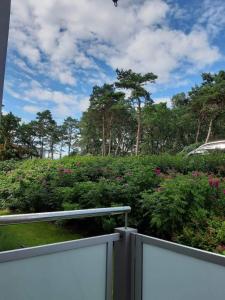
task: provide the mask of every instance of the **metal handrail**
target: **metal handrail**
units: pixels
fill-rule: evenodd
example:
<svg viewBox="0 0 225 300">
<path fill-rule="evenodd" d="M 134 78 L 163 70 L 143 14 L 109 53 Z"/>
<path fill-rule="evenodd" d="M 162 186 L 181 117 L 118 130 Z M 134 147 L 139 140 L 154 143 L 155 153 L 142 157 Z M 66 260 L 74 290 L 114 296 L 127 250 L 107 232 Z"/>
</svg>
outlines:
<svg viewBox="0 0 225 300">
<path fill-rule="evenodd" d="M 25 223 L 30 223 L 48 221 L 53 221 L 71 219 L 79 219 L 92 217 L 107 216 L 123 214 L 125 215 L 125 228 L 127 228 L 128 218 L 128 214 L 131 210 L 131 206 L 126 206 L 122 207 L 115 207 L 105 208 L 89 209 L 69 211 L 64 211 L 50 212 L 38 213 L 24 214 L 10 215 L 0 216 L 0 225 L 18 224 Z"/>
</svg>

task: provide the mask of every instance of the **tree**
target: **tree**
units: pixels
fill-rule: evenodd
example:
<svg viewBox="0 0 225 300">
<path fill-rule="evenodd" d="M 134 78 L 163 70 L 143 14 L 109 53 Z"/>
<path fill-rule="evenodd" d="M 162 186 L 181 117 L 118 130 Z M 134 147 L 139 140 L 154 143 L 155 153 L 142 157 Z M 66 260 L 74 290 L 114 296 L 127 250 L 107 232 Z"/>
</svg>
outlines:
<svg viewBox="0 0 225 300">
<path fill-rule="evenodd" d="M 37 143 L 40 147 L 39 151 L 41 159 L 42 157 L 43 159 L 45 147 L 49 145 L 49 136 L 51 139 L 51 133 L 52 129 L 56 124 L 56 123 L 53 119 L 51 112 L 48 110 L 46 110 L 42 112 L 38 112 L 37 114 L 35 126 L 36 126 L 37 137 L 38 139 Z"/>
<path fill-rule="evenodd" d="M 12 154 L 12 152 L 14 148 L 14 144 L 16 143 L 17 133 L 20 126 L 20 123 L 21 119 L 17 117 L 10 112 L 10 113 L 7 114 L 2 116 L 0 127 L 0 140 L 2 144 L 1 151 L 1 158 L 4 159 L 10 158 Z"/>
<path fill-rule="evenodd" d="M 115 117 L 116 107 L 120 103 L 124 101 L 125 94 L 121 92 L 116 92 L 114 85 L 104 84 L 102 87 L 96 86 L 93 89 L 92 93 L 90 97 L 90 106 L 89 110 L 92 111 L 92 115 L 94 113 L 95 117 L 101 120 L 102 134 L 101 141 L 102 139 L 102 156 L 105 156 L 107 152 L 107 145 L 108 147 L 108 154 L 111 155 L 112 139 L 112 129 L 113 121 Z"/>
<path fill-rule="evenodd" d="M 81 153 L 84 154 L 90 154 L 97 155 L 101 153 L 102 143 L 101 139 L 102 135 L 102 121 L 96 113 L 96 112 L 89 107 L 87 111 L 83 113 L 80 123 L 80 132 L 81 136 L 80 141 Z"/>
<path fill-rule="evenodd" d="M 30 157 L 35 156 L 37 156 L 38 152 L 37 154 L 36 144 L 35 141 L 37 137 L 36 130 L 36 121 L 32 121 L 27 124 L 23 123 L 18 129 L 17 136 L 17 140 L 18 144 L 25 148 L 28 152 Z"/>
<path fill-rule="evenodd" d="M 136 143 L 135 152 L 137 156 L 139 153 L 140 143 L 142 132 L 142 106 L 150 104 L 154 103 L 150 96 L 150 93 L 146 90 L 145 86 L 150 83 L 154 83 L 157 78 L 156 74 L 151 73 L 147 73 L 143 75 L 139 73 L 136 73 L 131 70 L 118 70 L 117 68 L 117 79 L 116 86 L 119 88 L 130 90 L 131 94 L 129 98 L 137 110 L 137 122 Z"/>
<path fill-rule="evenodd" d="M 58 128 L 59 145 L 59 154 L 60 158 L 61 158 L 64 151 L 64 148 L 66 144 L 66 130 L 64 126 L 63 125 L 59 125 Z"/>
<path fill-rule="evenodd" d="M 172 107 L 168 107 L 165 103 L 154 104 L 149 91 L 146 86 L 150 83 L 154 83 L 157 77 L 152 73 L 142 74 L 136 73 L 131 70 L 117 70 L 117 81 L 113 84 L 105 84 L 101 86 L 94 86 L 90 98 L 90 104 L 87 110 L 83 114 L 80 121 L 70 117 L 65 119 L 62 125 L 58 126 L 49 110 L 38 113 L 36 119 L 26 124 L 21 122 L 19 118 L 11 113 L 3 116 L 3 121 L 0 127 L 0 152 L 2 160 L 15 157 L 22 158 L 36 156 L 44 157 L 44 150 L 48 151 L 48 155 L 53 158 L 56 151 L 59 151 L 59 157 L 68 147 L 68 155 L 79 150 L 82 154 L 109 155 L 148 154 L 152 153 L 157 154 L 164 152 L 177 153 L 187 146 L 203 141 L 207 142 L 213 137 L 217 139 L 224 138 L 225 125 L 225 71 L 221 71 L 215 74 L 207 73 L 202 73 L 202 83 L 193 87 L 187 94 L 181 92 L 172 97 Z M 126 97 L 124 90 L 128 92 Z"/>
<path fill-rule="evenodd" d="M 186 96 L 186 94 L 182 92 L 183 93 L 179 93 L 173 96 L 171 100 L 173 108 L 178 108 L 183 107 L 188 105 L 189 101 L 189 100 Z"/>
<path fill-rule="evenodd" d="M 48 136 L 49 144 L 49 150 L 52 160 L 54 157 L 54 153 L 56 150 L 56 146 L 60 141 L 60 130 L 55 121 L 50 125 Z"/>
<path fill-rule="evenodd" d="M 150 106 L 145 107 L 143 111 L 143 127 L 144 131 L 143 136 L 142 152 L 147 153 L 158 154 L 165 151 L 170 151 L 173 147 L 174 139 L 176 138 L 175 134 L 174 122 L 174 118 L 173 111 L 169 109 L 165 103 L 161 103 L 157 104 L 154 104 Z"/>
<path fill-rule="evenodd" d="M 65 142 L 65 143 L 68 147 L 68 155 L 70 155 L 72 147 L 74 146 L 76 141 L 77 141 L 79 134 L 79 122 L 75 119 L 71 118 L 73 117 L 69 117 L 65 119 L 63 124 L 62 126 L 63 134 Z"/>
<path fill-rule="evenodd" d="M 212 136 L 212 131 L 214 123 L 219 117 L 220 115 L 224 113 L 225 107 L 225 72 L 221 70 L 218 74 L 204 73 L 202 75 L 203 82 L 202 82 L 201 86 L 196 86 L 190 93 L 192 101 L 192 105 L 193 109 L 198 111 L 199 117 L 199 122 L 202 120 L 208 120 L 208 128 L 205 143 L 209 141 L 211 134 Z M 199 127 L 197 133 L 199 135 Z"/>
<path fill-rule="evenodd" d="M 201 88 L 197 86 L 194 86 L 189 93 L 190 99 L 191 99 L 190 104 L 190 111 L 197 121 L 197 125 L 195 137 L 195 143 L 197 143 L 199 142 L 199 138 L 203 124 L 204 124 L 206 117 L 204 110 L 205 103 L 201 97 Z"/>
</svg>

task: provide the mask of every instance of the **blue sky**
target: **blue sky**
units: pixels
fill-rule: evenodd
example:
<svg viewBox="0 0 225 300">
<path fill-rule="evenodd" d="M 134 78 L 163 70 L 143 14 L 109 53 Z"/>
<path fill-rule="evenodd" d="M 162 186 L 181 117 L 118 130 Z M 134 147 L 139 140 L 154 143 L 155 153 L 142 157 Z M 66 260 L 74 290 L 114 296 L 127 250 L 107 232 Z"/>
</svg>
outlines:
<svg viewBox="0 0 225 300">
<path fill-rule="evenodd" d="M 88 106 L 88 98 L 92 90 L 92 86 L 115 81 L 115 68 L 132 69 L 140 73 L 153 72 L 158 76 L 157 83 L 148 87 L 155 102 L 165 101 L 169 103 L 172 95 L 179 92 L 188 91 L 190 87 L 200 82 L 200 73 L 205 72 L 216 72 L 221 69 L 225 69 L 225 42 L 225 1 L 221 0 L 210 1 L 186 0 L 120 0 L 118 9 L 114 7 L 111 0 L 47 0 L 43 1 L 29 0 L 12 0 L 12 9 L 4 96 L 5 112 L 11 111 L 26 121 L 34 119 L 37 111 L 50 109 L 56 119 L 60 122 L 68 115 L 79 118 Z"/>
</svg>

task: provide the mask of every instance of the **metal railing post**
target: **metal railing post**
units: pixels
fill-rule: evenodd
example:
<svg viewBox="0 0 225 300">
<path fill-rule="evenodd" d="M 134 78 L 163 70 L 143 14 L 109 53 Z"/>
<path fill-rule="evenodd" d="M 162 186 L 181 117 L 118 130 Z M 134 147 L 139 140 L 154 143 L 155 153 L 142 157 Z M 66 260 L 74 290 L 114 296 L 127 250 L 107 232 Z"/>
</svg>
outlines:
<svg viewBox="0 0 225 300">
<path fill-rule="evenodd" d="M 120 233 L 120 237 L 121 237 L 119 241 L 115 242 L 114 247 L 114 300 L 131 300 L 132 282 L 133 282 L 132 273 L 132 264 L 133 266 L 132 257 L 132 237 L 131 239 L 132 233 L 137 233 L 137 230 L 132 228 L 119 228 L 115 229 L 115 233 Z"/>
<path fill-rule="evenodd" d="M 0 3 L 0 124 L 1 122 L 2 110 L 3 102 L 2 104 L 3 98 L 3 89 L 5 73 L 6 59 L 7 48 L 8 42 L 9 25 L 10 17 L 11 0 L 1 0 Z"/>
</svg>

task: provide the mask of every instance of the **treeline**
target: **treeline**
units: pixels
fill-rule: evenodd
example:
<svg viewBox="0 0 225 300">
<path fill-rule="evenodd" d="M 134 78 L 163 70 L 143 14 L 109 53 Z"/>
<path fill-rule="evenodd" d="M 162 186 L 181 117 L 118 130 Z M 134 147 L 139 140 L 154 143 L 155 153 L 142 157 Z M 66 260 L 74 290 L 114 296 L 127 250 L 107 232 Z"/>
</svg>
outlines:
<svg viewBox="0 0 225 300">
<path fill-rule="evenodd" d="M 1 158 L 6 158 L 24 152 L 29 156 L 44 156 L 44 152 L 52 158 L 56 152 L 60 157 L 65 151 L 69 154 L 74 153 L 108 156 L 109 154 L 114 156 L 132 154 L 158 154 L 164 152 L 176 153 L 180 151 L 186 146 L 225 138 L 225 72 L 221 71 L 216 74 L 202 73 L 202 83 L 193 87 L 188 93 L 180 93 L 172 97 L 170 107 L 165 103 L 154 103 L 150 92 L 151 86 L 157 80 L 157 76 L 152 73 L 142 74 L 136 73 L 131 70 L 117 70 L 117 79 L 115 83 L 101 86 L 95 86 L 90 97 L 90 105 L 79 121 L 69 116 L 62 125 L 58 125 L 52 116 L 50 111 L 38 112 L 36 120 L 26 124 L 21 124 L 21 120 L 11 113 L 3 116 L 0 128 L 1 137 Z"/>
<path fill-rule="evenodd" d="M 117 80 L 113 85 L 106 84 L 101 87 L 94 87 L 90 100 L 90 105 L 80 121 L 81 137 L 80 145 L 83 152 L 86 153 L 107 155 L 144 154 L 156 154 L 164 152 L 176 153 L 182 150 L 186 146 L 200 143 L 207 142 L 211 139 L 218 139 L 225 138 L 225 72 L 221 70 L 218 74 L 202 73 L 202 83 L 193 87 L 188 93 L 180 93 L 172 97 L 170 107 L 165 103 L 154 104 L 149 88 L 158 79 L 154 73 L 138 74 L 131 71 L 117 70 Z"/>
<path fill-rule="evenodd" d="M 56 121 L 54 120 L 50 111 L 48 110 L 42 112 L 38 112 L 35 120 L 28 123 L 21 123 L 21 119 L 10 113 L 2 116 L 2 119 L 0 127 L 0 159 L 3 160 L 11 158 L 38 157 L 42 158 L 47 157 L 53 158 L 56 153 L 60 158 L 65 151 L 68 155 L 75 150 L 75 147 L 79 132 L 79 123 L 76 119 L 69 117 L 65 119 L 62 125 L 58 125 Z"/>
</svg>

